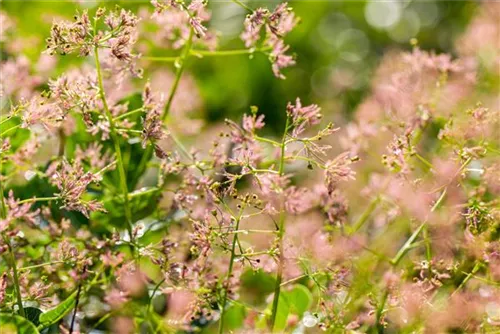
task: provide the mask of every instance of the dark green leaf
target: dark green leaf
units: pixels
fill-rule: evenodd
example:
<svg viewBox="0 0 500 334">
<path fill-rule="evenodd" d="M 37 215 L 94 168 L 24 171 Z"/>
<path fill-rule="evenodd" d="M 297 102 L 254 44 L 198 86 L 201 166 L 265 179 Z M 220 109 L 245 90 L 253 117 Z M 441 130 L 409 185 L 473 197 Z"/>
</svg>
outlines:
<svg viewBox="0 0 500 334">
<path fill-rule="evenodd" d="M 35 326 L 38 326 L 39 324 L 39 318 L 42 313 L 43 313 L 40 309 L 33 307 L 26 307 L 25 309 L 24 307 L 25 314 L 27 319 L 32 322 Z"/>
<path fill-rule="evenodd" d="M 104 201 L 104 206 L 107 212 L 107 213 L 94 212 L 92 215 L 93 221 L 97 222 L 109 228 L 111 226 L 124 228 L 126 225 L 126 220 L 123 208 L 123 197 L 117 196 L 113 198 L 108 197 Z M 144 194 L 137 190 L 134 197 L 130 198 L 129 203 L 132 213 L 132 219 L 134 222 L 149 216 L 156 210 L 160 193 L 158 192 L 148 192 L 144 191 Z"/>
</svg>

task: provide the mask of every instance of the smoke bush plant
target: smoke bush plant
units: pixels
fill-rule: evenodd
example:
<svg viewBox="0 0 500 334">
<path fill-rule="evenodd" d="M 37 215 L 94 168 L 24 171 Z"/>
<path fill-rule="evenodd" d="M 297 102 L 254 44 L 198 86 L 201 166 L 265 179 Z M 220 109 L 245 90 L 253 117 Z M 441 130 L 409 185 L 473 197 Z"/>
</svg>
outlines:
<svg viewBox="0 0 500 334">
<path fill-rule="evenodd" d="M 281 137 L 264 136 L 265 118 L 254 105 L 239 120 L 226 120 L 206 146 L 207 134 L 189 146 L 184 142 L 200 125 L 185 111 L 198 100 L 192 83 L 183 80 L 189 59 L 259 54 L 268 56 L 274 76 L 285 80 L 284 69 L 295 64 L 284 38 L 299 21 L 285 2 L 273 8 L 250 8 L 236 0 L 248 12 L 241 35 L 246 49 L 218 50 L 216 33 L 208 26 L 210 15 L 204 1 L 152 1 L 152 12 L 140 19 L 134 13 L 115 7 L 77 13 L 72 21 L 57 21 L 53 24 L 44 57 L 84 57 L 82 67 L 69 69 L 54 79 L 33 71 L 23 56 L 12 54 L 2 64 L 2 95 L 10 100 L 1 115 L 0 251 L 2 255 L 0 285 L 0 327 L 8 332 L 31 333 L 45 332 L 88 333 L 97 330 L 118 333 L 214 332 L 223 333 L 317 332 L 494 332 L 500 323 L 500 291 L 499 195 L 500 189 L 498 82 L 498 37 L 499 6 L 486 3 L 458 42 L 459 58 L 423 51 L 416 44 L 411 52 L 387 53 L 373 77 L 371 93 L 357 109 L 353 120 L 339 127 L 323 121 L 320 107 L 297 98 L 282 108 L 286 118 Z M 142 56 L 135 47 L 144 38 L 178 51 L 175 57 Z M 158 71 L 162 90 L 149 79 L 155 64 L 173 63 L 176 75 Z M 2 44 L 12 42 L 12 22 L 2 12 Z M 478 40 L 476 32 L 495 31 Z M 164 92 L 165 82 L 170 82 L 170 91 Z"/>
</svg>

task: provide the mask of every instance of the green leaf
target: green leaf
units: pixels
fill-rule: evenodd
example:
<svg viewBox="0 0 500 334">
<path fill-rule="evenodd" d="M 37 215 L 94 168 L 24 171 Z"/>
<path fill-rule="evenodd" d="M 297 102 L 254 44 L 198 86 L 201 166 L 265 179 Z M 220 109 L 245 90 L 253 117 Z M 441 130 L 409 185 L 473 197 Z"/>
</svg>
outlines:
<svg viewBox="0 0 500 334">
<path fill-rule="evenodd" d="M 286 327 L 290 313 L 296 314 L 301 317 L 305 311 L 309 309 L 313 301 L 313 297 L 310 291 L 304 285 L 296 285 L 291 290 L 281 291 L 278 304 L 274 328 L 274 331 L 278 332 L 283 331 Z M 267 312 L 270 316 L 272 307 L 272 301 L 267 308 Z"/>
<path fill-rule="evenodd" d="M 56 323 L 60 320 L 74 308 L 76 301 L 77 292 L 72 293 L 66 300 L 61 303 L 56 307 L 40 315 L 39 320 L 40 322 L 39 329 L 43 329 L 48 327 Z"/>
<path fill-rule="evenodd" d="M 22 317 L 21 316 L 4 313 L 0 313 L 0 333 L 5 334 L 39 334 L 39 332 L 33 323 Z"/>
<path fill-rule="evenodd" d="M 274 327 L 274 331 L 279 332 L 283 331 L 286 327 L 288 318 L 290 311 L 290 304 L 286 295 L 287 294 L 281 293 L 279 297 L 278 305 L 277 309 L 275 322 Z"/>
<path fill-rule="evenodd" d="M 313 297 L 310 291 L 303 285 L 297 285 L 290 291 L 283 292 L 287 298 L 293 312 L 297 314 L 301 317 L 305 311 L 309 309 L 313 301 Z"/>
<path fill-rule="evenodd" d="M 246 313 L 245 311 L 245 307 L 241 305 L 234 305 L 230 307 L 229 307 L 225 313 L 224 316 L 224 322 L 225 326 L 224 326 L 226 330 L 235 330 L 241 327 L 243 324 L 245 317 Z"/>
<path fill-rule="evenodd" d="M 158 200 L 161 194 L 160 192 L 147 190 L 148 191 L 139 191 L 131 193 L 133 196 L 129 199 L 129 203 L 132 215 L 132 219 L 134 222 L 149 216 L 157 209 L 158 204 Z M 123 228 L 126 226 L 126 220 L 124 212 L 121 208 L 123 207 L 123 198 L 113 198 L 109 197 L 104 200 L 104 207 L 108 213 L 94 212 L 91 216 L 93 221 L 99 224 L 107 227 L 111 226 Z"/>
<path fill-rule="evenodd" d="M 32 322 L 35 326 L 38 326 L 39 324 L 39 318 L 42 313 L 43 313 L 40 309 L 33 307 L 26 307 L 24 308 L 25 314 L 27 319 Z"/>
</svg>

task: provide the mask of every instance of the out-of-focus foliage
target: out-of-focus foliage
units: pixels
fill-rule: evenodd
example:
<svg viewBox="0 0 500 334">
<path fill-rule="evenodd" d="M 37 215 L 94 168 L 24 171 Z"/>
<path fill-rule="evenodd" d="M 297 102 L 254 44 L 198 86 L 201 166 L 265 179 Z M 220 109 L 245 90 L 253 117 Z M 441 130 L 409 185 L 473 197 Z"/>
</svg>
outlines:
<svg viewBox="0 0 500 334">
<path fill-rule="evenodd" d="M 189 71 L 193 73 L 203 101 L 204 118 L 210 121 L 220 121 L 227 117 L 236 117 L 246 110 L 248 105 L 258 105 L 266 115 L 269 125 L 277 131 L 282 127 L 284 119 L 282 113 L 278 112 L 283 104 L 297 96 L 312 101 L 320 102 L 327 114 L 350 116 L 369 88 L 370 78 L 377 64 L 385 53 L 393 49 L 411 50 L 410 39 L 417 38 L 422 48 L 455 54 L 454 41 L 464 30 L 478 6 L 475 1 L 390 1 L 385 4 L 375 3 L 371 6 L 380 7 L 382 21 L 387 10 L 384 6 L 392 8 L 400 19 L 394 26 L 385 28 L 374 26 L 367 20 L 368 15 L 376 15 L 367 13 L 368 3 L 361 1 L 294 1 L 290 2 L 301 22 L 288 38 L 298 61 L 296 66 L 287 72 L 288 81 L 275 80 L 263 55 L 256 55 L 250 59 L 244 56 L 219 58 L 215 57 L 206 58 L 200 61 L 193 61 Z M 45 47 L 44 41 L 54 18 L 72 18 L 76 8 L 97 8 L 100 2 L 92 1 L 73 2 L 5 1 L 2 8 L 16 21 L 16 36 L 27 40 L 19 46 L 31 60 L 36 61 Z M 209 4 L 212 15 L 211 26 L 221 33 L 220 45 L 221 49 L 238 49 L 243 45 L 239 37 L 246 10 L 236 5 L 217 1 Z M 148 9 L 148 3 L 139 1 L 105 1 L 108 8 L 118 5 L 136 12 Z M 71 57 L 61 57 L 52 74 L 58 75 L 73 63 L 80 63 L 82 59 Z M 173 53 L 149 41 L 147 55 L 169 55 Z M 271 6 L 271 2 L 249 1 L 248 5 L 254 8 L 264 5 Z"/>
</svg>

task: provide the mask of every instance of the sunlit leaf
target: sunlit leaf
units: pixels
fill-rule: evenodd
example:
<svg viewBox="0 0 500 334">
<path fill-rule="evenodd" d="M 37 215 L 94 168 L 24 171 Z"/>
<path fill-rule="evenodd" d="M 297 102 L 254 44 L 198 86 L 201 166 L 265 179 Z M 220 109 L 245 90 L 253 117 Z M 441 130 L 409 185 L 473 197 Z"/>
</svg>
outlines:
<svg viewBox="0 0 500 334">
<path fill-rule="evenodd" d="M 0 313 L 0 333 L 5 334 L 38 334 L 39 332 L 33 323 L 26 319 L 21 316 L 3 313 Z"/>
<path fill-rule="evenodd" d="M 294 313 L 298 314 L 300 316 L 304 315 L 302 314 L 309 309 L 313 301 L 313 297 L 310 291 L 305 286 L 301 285 L 296 285 L 293 289 L 284 293 L 286 296 L 290 304 L 290 306 Z"/>
</svg>

